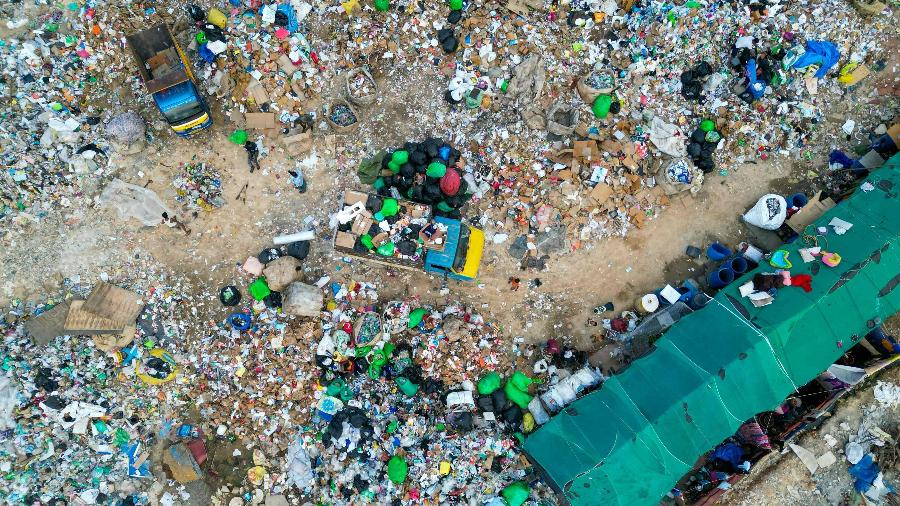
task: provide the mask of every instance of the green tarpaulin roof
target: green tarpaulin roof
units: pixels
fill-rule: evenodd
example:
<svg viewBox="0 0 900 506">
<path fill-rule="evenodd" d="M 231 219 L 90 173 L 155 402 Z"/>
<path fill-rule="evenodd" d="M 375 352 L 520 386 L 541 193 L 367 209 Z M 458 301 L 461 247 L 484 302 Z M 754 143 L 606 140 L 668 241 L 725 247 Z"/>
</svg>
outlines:
<svg viewBox="0 0 900 506">
<path fill-rule="evenodd" d="M 760 412 L 773 409 L 787 396 L 822 372 L 875 326 L 900 308 L 900 154 L 866 178 L 876 189 L 857 193 L 825 213 L 807 232 L 814 232 L 816 226 L 826 226 L 835 216 L 854 225 L 845 235 L 836 235 L 831 227 L 819 246 L 842 255 L 842 262 L 832 269 L 818 261 L 804 264 L 797 249 L 809 246 L 801 239 L 782 248 L 790 251 L 791 274 L 812 274 L 812 293 L 797 287 L 780 288 L 773 304 L 756 309 L 737 289 L 757 272 L 772 272 L 776 269 L 765 263 L 719 292 L 707 307 L 683 318 L 665 333 L 651 353 L 608 380 L 600 389 L 573 403 L 530 436 L 523 447 L 568 502 L 574 505 L 627 505 L 656 504 L 695 463 L 699 457 L 733 434 L 743 422 Z"/>
</svg>

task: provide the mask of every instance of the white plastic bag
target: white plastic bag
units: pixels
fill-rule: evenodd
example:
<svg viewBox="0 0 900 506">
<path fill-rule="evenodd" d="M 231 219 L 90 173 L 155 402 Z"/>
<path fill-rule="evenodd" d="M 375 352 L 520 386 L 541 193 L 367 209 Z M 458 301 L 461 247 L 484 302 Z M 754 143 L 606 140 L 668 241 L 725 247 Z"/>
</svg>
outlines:
<svg viewBox="0 0 900 506">
<path fill-rule="evenodd" d="M 529 403 L 527 407 L 529 412 L 531 413 L 534 418 L 535 422 L 540 425 L 547 423 L 550 419 L 548 413 L 544 410 L 543 406 L 539 397 L 534 397 Z"/>
<path fill-rule="evenodd" d="M 786 215 L 787 205 L 786 201 L 782 196 L 774 194 L 767 194 L 759 199 L 755 205 L 743 215 L 744 221 L 752 225 L 768 230 L 775 230 L 779 229 L 786 219 Z"/>
</svg>

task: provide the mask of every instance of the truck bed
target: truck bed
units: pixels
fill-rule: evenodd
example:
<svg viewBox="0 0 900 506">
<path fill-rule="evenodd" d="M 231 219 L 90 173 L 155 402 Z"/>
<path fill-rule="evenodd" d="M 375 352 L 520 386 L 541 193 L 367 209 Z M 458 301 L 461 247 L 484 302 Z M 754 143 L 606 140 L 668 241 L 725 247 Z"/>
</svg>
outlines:
<svg viewBox="0 0 900 506">
<path fill-rule="evenodd" d="M 155 93 L 190 79 L 190 74 L 174 39 L 165 24 L 160 24 L 151 28 L 126 37 L 128 46 L 137 62 L 141 76 L 151 94 Z"/>
<path fill-rule="evenodd" d="M 342 255 L 379 263 L 386 266 L 392 266 L 415 270 L 423 270 L 426 250 L 423 249 L 417 259 L 398 256 L 388 257 L 372 252 L 361 253 L 352 248 L 359 237 L 365 234 L 369 227 L 367 223 L 377 224 L 374 219 L 357 219 L 349 232 L 342 232 L 339 228 L 335 233 L 333 240 L 335 251 Z M 430 206 L 399 200 L 400 210 L 397 216 L 429 219 L 433 216 Z M 359 201 L 365 202 L 370 197 L 381 198 L 375 195 L 354 191 L 346 191 L 344 197 L 341 208 L 352 205 Z"/>
</svg>

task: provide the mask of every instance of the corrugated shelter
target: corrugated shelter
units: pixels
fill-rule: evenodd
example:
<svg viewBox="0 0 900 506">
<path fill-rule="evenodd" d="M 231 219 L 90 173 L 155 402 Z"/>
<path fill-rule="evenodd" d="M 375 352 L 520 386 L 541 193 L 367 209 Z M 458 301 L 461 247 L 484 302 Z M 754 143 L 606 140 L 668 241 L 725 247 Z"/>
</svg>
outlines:
<svg viewBox="0 0 900 506">
<path fill-rule="evenodd" d="M 782 248 L 790 252 L 793 274 L 812 274 L 812 290 L 809 294 L 797 287 L 782 287 L 772 304 L 757 309 L 738 293 L 738 287 L 757 273 L 776 270 L 766 263 L 719 292 L 706 308 L 684 317 L 663 335 L 652 352 L 607 381 L 601 389 L 576 401 L 531 435 L 524 444 L 525 451 L 564 500 L 573 505 L 654 505 L 661 499 L 703 454 L 734 433 L 743 422 L 759 412 L 774 409 L 784 398 L 826 369 L 872 328 L 900 309 L 900 154 L 867 178 L 876 188 L 868 192 L 859 191 L 824 214 L 806 231 L 813 234 L 816 226 L 827 226 L 834 216 L 854 225 L 842 236 L 830 229 L 819 245 L 842 256 L 842 262 L 832 269 L 817 261 L 804 264 L 797 249 L 810 246 L 801 239 Z"/>
</svg>

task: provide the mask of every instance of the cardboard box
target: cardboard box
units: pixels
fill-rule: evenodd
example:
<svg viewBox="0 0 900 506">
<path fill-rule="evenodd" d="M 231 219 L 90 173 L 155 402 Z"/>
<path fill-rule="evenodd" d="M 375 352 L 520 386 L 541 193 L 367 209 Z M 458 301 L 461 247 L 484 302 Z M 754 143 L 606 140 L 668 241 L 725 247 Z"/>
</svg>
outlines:
<svg viewBox="0 0 900 506">
<path fill-rule="evenodd" d="M 162 65 L 171 63 L 168 56 L 165 52 L 161 52 L 145 61 L 149 67 L 151 71 Z"/>
<path fill-rule="evenodd" d="M 368 212 L 364 211 L 355 218 L 351 228 L 352 233 L 357 236 L 366 234 L 373 224 L 374 222 L 371 216 Z"/>
<path fill-rule="evenodd" d="M 354 235 L 350 233 L 346 232 L 338 231 L 336 235 L 335 242 L 335 246 L 345 248 L 352 249 L 354 246 L 356 240 Z"/>
<path fill-rule="evenodd" d="M 607 201 L 611 197 L 614 192 L 610 186 L 604 183 L 598 183 L 593 189 L 590 194 L 590 197 L 599 205 L 601 205 Z"/>
<path fill-rule="evenodd" d="M 820 200 L 821 194 L 821 190 L 804 206 L 796 213 L 789 218 L 786 223 L 790 228 L 799 234 L 803 232 L 807 226 L 816 220 L 826 211 L 836 205 L 832 199 L 828 198 L 824 200 Z"/>
<path fill-rule="evenodd" d="M 251 129 L 269 129 L 277 127 L 274 113 L 245 113 L 246 128 Z"/>
<path fill-rule="evenodd" d="M 347 190 L 344 194 L 344 204 L 347 206 L 351 206 L 359 202 L 365 203 L 367 201 L 368 197 L 366 193 L 351 190 Z"/>
</svg>

